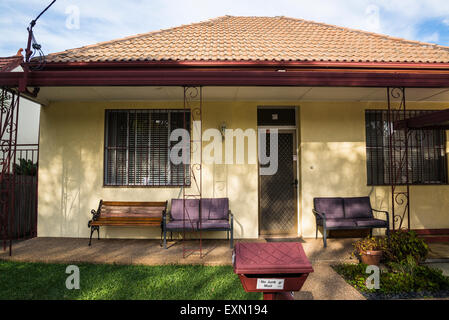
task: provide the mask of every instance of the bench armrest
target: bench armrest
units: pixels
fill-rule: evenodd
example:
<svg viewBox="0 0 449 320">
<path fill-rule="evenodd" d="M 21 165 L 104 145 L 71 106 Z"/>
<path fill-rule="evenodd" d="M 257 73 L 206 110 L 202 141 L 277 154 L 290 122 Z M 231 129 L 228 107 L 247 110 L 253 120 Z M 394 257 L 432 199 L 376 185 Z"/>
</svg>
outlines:
<svg viewBox="0 0 449 320">
<path fill-rule="evenodd" d="M 230 218 L 231 222 L 233 222 L 234 216 L 232 212 L 231 211 L 230 209 L 228 212 L 228 217 Z"/>
<path fill-rule="evenodd" d="M 385 213 L 386 217 L 386 221 L 387 221 L 389 227 L 389 212 L 387 211 L 382 210 L 372 209 L 372 211 L 381 213 Z"/>
<path fill-rule="evenodd" d="M 100 200 L 99 205 L 97 210 L 92 209 L 91 212 L 91 213 L 93 216 L 92 220 L 94 221 L 98 220 L 99 216 L 100 217 L 102 202 L 103 204 L 103 200 Z"/>
</svg>

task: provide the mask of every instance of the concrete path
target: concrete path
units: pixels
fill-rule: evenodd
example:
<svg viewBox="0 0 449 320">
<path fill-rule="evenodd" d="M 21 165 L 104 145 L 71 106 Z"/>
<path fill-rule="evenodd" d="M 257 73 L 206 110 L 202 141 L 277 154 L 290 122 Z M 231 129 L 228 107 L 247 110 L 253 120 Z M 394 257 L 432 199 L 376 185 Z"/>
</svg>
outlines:
<svg viewBox="0 0 449 320">
<path fill-rule="evenodd" d="M 95 263 L 153 265 L 180 264 L 225 265 L 231 265 L 232 251 L 229 247 L 229 242 L 224 240 L 203 240 L 203 259 L 195 251 L 183 259 L 183 245 L 179 242 L 170 242 L 167 250 L 161 248 L 158 240 L 136 240 L 118 239 L 94 240 L 90 248 L 87 239 L 66 238 L 36 238 L 15 244 L 13 248 L 13 254 L 10 258 L 7 251 L 0 251 L 0 260 L 6 260 L 28 262 L 61 263 Z M 314 271 L 307 280 L 301 292 L 295 294 L 295 299 L 336 300 L 357 300 L 365 298 L 349 285 L 331 268 L 332 264 L 351 261 L 350 256 L 354 239 L 332 239 L 328 242 L 328 246 L 325 250 L 322 245 L 322 240 L 307 239 L 300 240 L 308 257 L 312 264 Z M 199 246 L 192 241 L 185 248 L 190 249 Z M 245 242 L 252 241 L 265 242 L 264 238 L 255 240 L 245 240 Z"/>
<path fill-rule="evenodd" d="M 429 247 L 429 251 L 428 260 L 431 261 L 443 261 L 445 260 L 449 261 L 449 243 L 429 243 L 428 245 Z"/>
<path fill-rule="evenodd" d="M 449 276 L 449 262 L 445 262 L 447 263 L 426 263 L 426 266 L 428 266 L 432 268 L 440 269 L 443 273 L 443 275 L 448 276 Z"/>
</svg>

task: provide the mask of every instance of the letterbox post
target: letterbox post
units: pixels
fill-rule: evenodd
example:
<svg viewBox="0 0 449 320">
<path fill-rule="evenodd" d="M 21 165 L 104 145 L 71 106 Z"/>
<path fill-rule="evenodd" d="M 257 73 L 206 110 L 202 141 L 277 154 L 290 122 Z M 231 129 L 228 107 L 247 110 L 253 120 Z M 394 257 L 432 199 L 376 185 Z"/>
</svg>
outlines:
<svg viewBox="0 0 449 320">
<path fill-rule="evenodd" d="M 300 291 L 309 274 L 314 271 L 306 256 L 301 244 L 297 242 L 246 243 L 240 242 L 236 244 L 233 254 L 233 259 L 234 273 L 238 274 L 245 292 L 262 292 L 264 296 L 264 300 L 293 300 L 292 292 L 296 291 Z"/>
</svg>

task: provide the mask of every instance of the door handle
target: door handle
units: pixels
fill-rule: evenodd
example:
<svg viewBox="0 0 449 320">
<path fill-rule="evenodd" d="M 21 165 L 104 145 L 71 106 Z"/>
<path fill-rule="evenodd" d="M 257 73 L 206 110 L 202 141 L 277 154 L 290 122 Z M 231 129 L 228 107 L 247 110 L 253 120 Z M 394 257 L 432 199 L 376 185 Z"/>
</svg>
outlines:
<svg viewBox="0 0 449 320">
<path fill-rule="evenodd" d="M 291 184 L 296 188 L 298 185 L 298 179 L 295 179 L 293 183 Z"/>
</svg>

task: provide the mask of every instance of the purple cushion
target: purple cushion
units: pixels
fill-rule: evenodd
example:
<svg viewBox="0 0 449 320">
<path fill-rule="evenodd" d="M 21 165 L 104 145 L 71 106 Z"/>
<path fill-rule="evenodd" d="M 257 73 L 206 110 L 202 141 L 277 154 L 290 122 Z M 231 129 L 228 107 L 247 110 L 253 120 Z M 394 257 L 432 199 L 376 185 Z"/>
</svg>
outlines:
<svg viewBox="0 0 449 320">
<path fill-rule="evenodd" d="M 227 220 L 228 218 L 229 206 L 229 202 L 228 198 L 211 198 L 209 199 L 205 198 L 201 200 L 201 204 L 202 220 Z"/>
<path fill-rule="evenodd" d="M 356 222 L 357 226 L 362 227 L 369 227 L 378 228 L 387 227 L 387 222 L 383 220 L 375 219 L 357 219 Z"/>
<path fill-rule="evenodd" d="M 374 218 L 372 213 L 372 209 L 370 203 L 370 197 L 356 197 L 354 198 L 344 198 L 344 204 L 345 218 L 350 218 L 354 219 L 363 218 L 370 219 Z"/>
<path fill-rule="evenodd" d="M 314 198 L 314 207 L 316 211 L 320 212 L 325 214 L 326 218 L 326 219 L 331 218 L 336 219 L 345 217 L 344 213 L 343 204 L 343 199 L 341 198 Z"/>
<path fill-rule="evenodd" d="M 172 199 L 171 208 L 171 218 L 174 220 L 184 220 L 182 219 L 191 220 L 199 220 L 199 199 L 185 199 L 185 206 L 186 210 L 184 216 L 184 210 L 183 199 Z"/>
<path fill-rule="evenodd" d="M 326 219 L 326 227 L 341 228 L 346 228 L 356 227 L 356 220 L 352 219 Z"/>
<path fill-rule="evenodd" d="M 226 220 L 209 220 L 207 221 L 202 221 L 201 224 L 201 228 L 204 229 L 230 229 L 230 225 L 228 221 Z"/>
<path fill-rule="evenodd" d="M 186 230 L 194 230 L 198 229 L 198 221 L 190 221 L 186 220 L 184 224 L 184 221 L 174 220 L 176 221 L 170 221 L 166 223 L 166 229 L 169 230 L 183 230 L 184 227 L 185 229 Z"/>
</svg>

